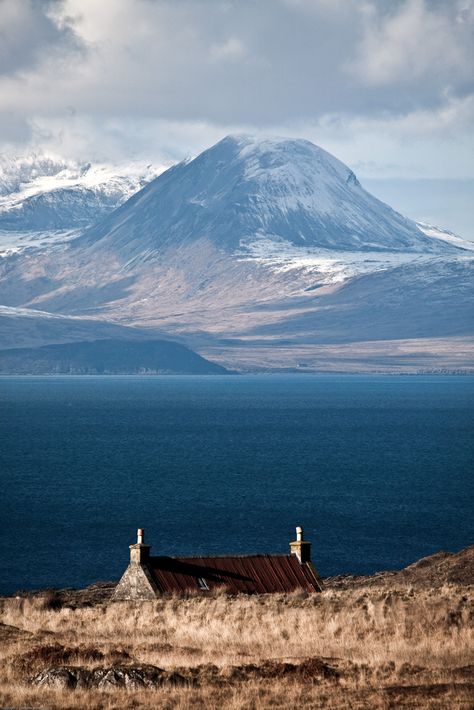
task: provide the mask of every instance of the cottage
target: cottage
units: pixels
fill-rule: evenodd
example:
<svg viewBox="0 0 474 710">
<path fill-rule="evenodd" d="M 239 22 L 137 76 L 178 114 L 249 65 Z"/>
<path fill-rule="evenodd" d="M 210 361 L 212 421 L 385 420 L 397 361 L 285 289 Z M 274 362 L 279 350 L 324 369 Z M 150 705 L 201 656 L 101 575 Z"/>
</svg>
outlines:
<svg viewBox="0 0 474 710">
<path fill-rule="evenodd" d="M 230 594 L 245 593 L 250 594 L 281 593 L 299 591 L 314 593 L 322 590 L 322 583 L 311 561 L 311 543 L 303 539 L 303 531 L 301 527 L 296 527 L 296 541 L 290 542 L 290 554 L 231 555 L 204 557 L 184 557 L 150 556 L 150 546 L 144 543 L 144 529 L 138 529 L 137 543 L 130 545 L 130 562 L 114 593 L 114 600 L 152 600 L 164 593 L 188 593 L 193 592 L 205 594 L 213 590 L 222 590 Z"/>
</svg>

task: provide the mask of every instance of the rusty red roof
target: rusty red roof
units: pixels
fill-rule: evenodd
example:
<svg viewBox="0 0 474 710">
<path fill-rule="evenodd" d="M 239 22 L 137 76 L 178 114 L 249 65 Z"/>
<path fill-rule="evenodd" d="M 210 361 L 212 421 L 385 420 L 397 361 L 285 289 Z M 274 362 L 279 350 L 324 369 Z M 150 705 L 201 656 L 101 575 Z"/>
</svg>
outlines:
<svg viewBox="0 0 474 710">
<path fill-rule="evenodd" d="M 321 590 L 320 582 L 312 564 L 301 564 L 295 554 L 283 555 L 217 556 L 213 557 L 151 557 L 147 566 L 159 591 L 163 593 L 199 591 L 206 591 L 220 588 L 230 593 L 268 593 L 301 591 L 313 592 Z"/>
</svg>

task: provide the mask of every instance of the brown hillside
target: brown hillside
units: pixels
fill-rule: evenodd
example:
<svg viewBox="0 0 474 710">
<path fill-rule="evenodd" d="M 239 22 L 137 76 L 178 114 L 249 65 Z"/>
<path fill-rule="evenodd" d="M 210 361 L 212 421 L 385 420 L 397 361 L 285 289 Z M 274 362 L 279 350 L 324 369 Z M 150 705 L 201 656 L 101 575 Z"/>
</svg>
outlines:
<svg viewBox="0 0 474 710">
<path fill-rule="evenodd" d="M 389 587 L 411 585 L 409 586 L 435 588 L 447 584 L 474 585 L 474 544 L 456 553 L 444 552 L 440 551 L 430 556 L 421 559 L 401 570 L 380 572 L 369 576 L 341 575 L 324 579 L 325 586 L 336 589 L 364 587 Z"/>
</svg>

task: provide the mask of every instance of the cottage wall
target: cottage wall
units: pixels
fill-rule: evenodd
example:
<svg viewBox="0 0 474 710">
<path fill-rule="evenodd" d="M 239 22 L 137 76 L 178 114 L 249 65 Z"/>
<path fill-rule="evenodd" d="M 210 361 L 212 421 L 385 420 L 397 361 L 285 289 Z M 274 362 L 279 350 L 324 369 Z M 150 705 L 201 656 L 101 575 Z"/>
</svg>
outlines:
<svg viewBox="0 0 474 710">
<path fill-rule="evenodd" d="M 157 598 L 158 591 L 148 570 L 146 567 L 135 563 L 130 563 L 115 590 L 113 597 L 114 600 L 153 600 Z"/>
</svg>

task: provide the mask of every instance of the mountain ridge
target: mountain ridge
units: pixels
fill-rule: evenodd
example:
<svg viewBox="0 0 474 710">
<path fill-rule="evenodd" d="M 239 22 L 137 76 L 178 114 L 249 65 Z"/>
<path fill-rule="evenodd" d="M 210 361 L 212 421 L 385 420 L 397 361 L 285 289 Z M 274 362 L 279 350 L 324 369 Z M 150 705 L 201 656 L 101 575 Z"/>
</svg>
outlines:
<svg viewBox="0 0 474 710">
<path fill-rule="evenodd" d="M 136 161 L 126 165 L 72 161 L 53 155 L 31 153 L 23 156 L 0 156 L 0 231 L 34 231 L 75 229 L 84 228 L 97 221 L 115 209 L 162 171 L 163 167 Z"/>
<path fill-rule="evenodd" d="M 26 246 L 0 260 L 0 305 L 30 309 L 164 333 L 231 369 L 298 369 L 301 365 L 317 371 L 333 368 L 338 348 L 353 343 L 358 349 L 357 367 L 363 366 L 363 354 L 369 352 L 366 366 L 398 367 L 410 371 L 472 367 L 472 357 L 467 355 L 469 338 L 474 335 L 472 273 L 474 265 L 473 246 L 447 232 L 408 220 L 365 192 L 349 168 L 322 149 L 306 141 L 230 135 L 195 158 L 171 167 L 99 222 L 60 241 Z M 383 343 L 383 353 L 374 360 L 373 351 L 381 352 L 377 343 Z M 327 363 L 320 356 L 326 347 Z M 415 342 L 421 355 L 414 357 Z M 346 357 L 344 367 L 354 368 Z M 388 354 L 389 341 L 395 356 Z"/>
<path fill-rule="evenodd" d="M 450 252 L 457 247 L 437 243 L 421 231 L 414 222 L 402 216 L 364 190 L 351 170 L 324 150 L 308 141 L 300 139 L 269 139 L 257 140 L 245 135 L 226 137 L 190 161 L 184 161 L 161 174 L 98 225 L 89 228 L 76 244 L 80 246 L 88 244 L 96 249 L 103 245 L 126 258 L 133 258 L 145 249 L 154 251 L 206 238 L 219 248 L 234 251 L 240 247 L 242 241 L 267 235 L 272 240 L 286 240 L 298 246 L 316 246 L 338 250 L 381 251 L 416 251 L 430 253 Z"/>
</svg>

